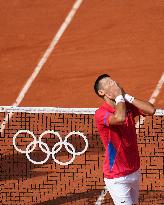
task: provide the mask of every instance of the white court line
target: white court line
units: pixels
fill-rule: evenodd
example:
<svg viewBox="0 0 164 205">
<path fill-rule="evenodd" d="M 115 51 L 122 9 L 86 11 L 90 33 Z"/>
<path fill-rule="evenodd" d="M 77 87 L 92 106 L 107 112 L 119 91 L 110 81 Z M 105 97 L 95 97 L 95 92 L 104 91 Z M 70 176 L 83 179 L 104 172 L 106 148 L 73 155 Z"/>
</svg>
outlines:
<svg viewBox="0 0 164 205">
<path fill-rule="evenodd" d="M 104 190 L 103 189 L 100 195 L 95 204 L 96 205 L 101 205 L 102 201 L 103 202 L 106 195 L 108 191 L 107 190 L 106 186 L 105 185 Z"/>
<path fill-rule="evenodd" d="M 150 103 L 154 104 L 158 95 L 159 95 L 161 89 L 163 84 L 164 84 L 164 72 L 161 76 L 160 80 L 158 81 L 157 85 L 152 94 L 149 100 Z M 142 126 L 143 122 L 144 124 L 145 117 L 142 116 L 140 119 L 140 121 L 141 122 L 137 121 L 136 126 L 136 128 L 139 128 L 139 124 L 140 122 Z"/>
<path fill-rule="evenodd" d="M 29 77 L 27 81 L 18 95 L 15 102 L 11 105 L 14 106 L 18 106 L 21 102 L 25 96 L 27 92 L 43 67 L 50 55 L 53 51 L 56 45 L 62 36 L 64 32 L 72 20 L 76 13 L 83 1 L 84 0 L 76 0 L 72 8 L 68 14 L 65 20 L 54 37 L 49 46 L 45 52 L 43 56 L 38 63 L 30 77 Z M 5 127 L 7 120 L 11 119 L 11 118 L 13 114 L 12 113 L 8 113 L 10 114 L 6 115 L 4 119 L 2 124 L 0 126 L 0 132 L 2 133 Z"/>
<path fill-rule="evenodd" d="M 161 89 L 163 84 L 164 84 L 164 72 L 161 76 L 161 77 L 156 86 L 156 87 L 153 92 L 149 100 L 150 103 L 154 104 L 158 95 L 159 95 Z M 105 186 L 100 195 L 99 196 L 99 197 L 96 202 L 95 205 L 101 205 L 104 199 L 104 198 L 108 191 L 107 190 L 106 186 Z M 140 119 L 140 123 L 143 124 L 145 119 L 145 117 L 141 117 Z M 136 128 L 139 128 L 139 119 L 136 124 Z"/>
<path fill-rule="evenodd" d="M 159 80 L 157 85 L 149 100 L 150 103 L 154 104 L 155 101 L 160 92 L 160 88 L 161 90 L 163 83 L 164 85 L 164 72 L 161 76 L 160 80 Z"/>
</svg>

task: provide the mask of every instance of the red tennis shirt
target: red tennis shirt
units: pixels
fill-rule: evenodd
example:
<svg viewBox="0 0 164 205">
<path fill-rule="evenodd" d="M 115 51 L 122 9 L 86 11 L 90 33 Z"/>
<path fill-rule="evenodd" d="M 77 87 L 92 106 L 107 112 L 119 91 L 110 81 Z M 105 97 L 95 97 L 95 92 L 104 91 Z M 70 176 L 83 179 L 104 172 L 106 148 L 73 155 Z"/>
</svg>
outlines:
<svg viewBox="0 0 164 205">
<path fill-rule="evenodd" d="M 105 158 L 103 167 L 104 177 L 107 178 L 115 178 L 124 176 L 132 173 L 139 169 L 140 165 L 140 160 L 137 143 L 137 138 L 134 119 L 136 116 L 141 114 L 138 108 L 131 104 L 126 102 L 126 119 L 124 124 L 122 125 L 109 125 L 108 120 L 109 116 L 116 111 L 115 110 L 115 109 L 109 105 L 110 104 L 104 103 L 95 113 L 95 120 L 100 136 L 105 148 Z"/>
</svg>

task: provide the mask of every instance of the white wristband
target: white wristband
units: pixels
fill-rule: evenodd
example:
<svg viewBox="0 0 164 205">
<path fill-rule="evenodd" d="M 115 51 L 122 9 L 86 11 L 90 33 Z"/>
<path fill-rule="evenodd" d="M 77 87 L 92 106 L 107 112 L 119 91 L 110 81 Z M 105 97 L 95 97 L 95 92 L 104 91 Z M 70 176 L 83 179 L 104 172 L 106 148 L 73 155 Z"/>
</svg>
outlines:
<svg viewBox="0 0 164 205">
<path fill-rule="evenodd" d="M 125 100 L 130 103 L 132 103 L 134 99 L 134 97 L 127 94 L 125 94 Z"/>
<path fill-rule="evenodd" d="M 124 97 L 121 95 L 120 95 L 116 97 L 115 100 L 116 104 L 118 104 L 120 102 L 125 102 Z"/>
</svg>

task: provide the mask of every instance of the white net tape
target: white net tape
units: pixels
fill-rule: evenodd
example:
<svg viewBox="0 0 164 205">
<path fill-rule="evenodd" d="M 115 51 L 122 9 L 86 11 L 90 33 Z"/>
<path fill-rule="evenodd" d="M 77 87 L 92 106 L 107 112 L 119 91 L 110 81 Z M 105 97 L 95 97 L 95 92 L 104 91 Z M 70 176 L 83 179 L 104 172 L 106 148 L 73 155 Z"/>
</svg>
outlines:
<svg viewBox="0 0 164 205">
<path fill-rule="evenodd" d="M 18 112 L 35 113 L 60 113 L 77 114 L 94 114 L 94 112 L 98 109 L 96 108 L 67 108 L 51 107 L 21 107 L 5 106 L 0 106 L 0 112 Z"/>
<path fill-rule="evenodd" d="M 95 112 L 98 108 L 68 108 L 52 107 L 22 107 L 4 106 L 0 106 L 0 112 L 8 112 L 6 113 L 13 112 L 18 112 L 35 113 L 60 113 L 77 114 L 94 114 Z M 164 109 L 156 109 L 155 115 L 164 115 Z"/>
</svg>

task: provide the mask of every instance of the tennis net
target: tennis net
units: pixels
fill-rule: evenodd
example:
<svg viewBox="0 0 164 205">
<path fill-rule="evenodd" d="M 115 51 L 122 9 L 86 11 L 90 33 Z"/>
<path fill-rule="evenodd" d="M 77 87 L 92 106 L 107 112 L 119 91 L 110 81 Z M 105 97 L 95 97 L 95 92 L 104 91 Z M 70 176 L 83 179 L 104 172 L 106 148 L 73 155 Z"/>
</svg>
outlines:
<svg viewBox="0 0 164 205">
<path fill-rule="evenodd" d="M 68 108 L 34 107 L 20 107 L 0 106 L 0 122 L 1 126 L 0 139 L 0 173 L 2 190 L 0 199 L 3 204 L 47 204 L 52 204 L 62 204 L 66 203 L 77 204 L 80 200 L 80 204 L 95 204 L 93 202 L 104 187 L 102 170 L 102 166 L 104 157 L 104 149 L 94 122 L 94 113 L 97 108 Z M 148 201 L 152 204 L 160 204 L 162 200 L 163 169 L 164 143 L 163 138 L 164 114 L 164 110 L 157 110 L 154 116 L 146 117 L 144 120 L 139 117 L 139 123 L 137 127 L 139 149 L 141 158 L 141 170 L 142 174 L 141 181 L 141 190 L 144 191 L 140 199 L 140 203 L 143 204 Z"/>
</svg>

